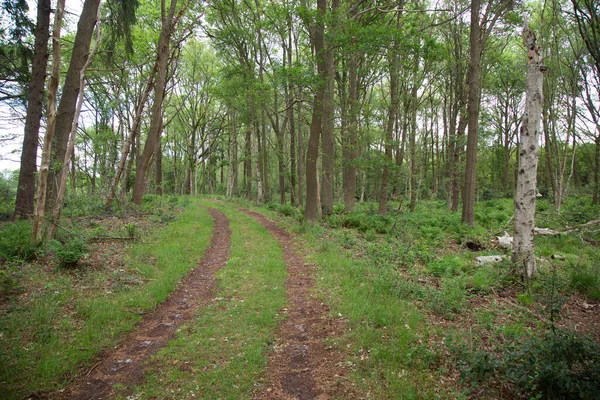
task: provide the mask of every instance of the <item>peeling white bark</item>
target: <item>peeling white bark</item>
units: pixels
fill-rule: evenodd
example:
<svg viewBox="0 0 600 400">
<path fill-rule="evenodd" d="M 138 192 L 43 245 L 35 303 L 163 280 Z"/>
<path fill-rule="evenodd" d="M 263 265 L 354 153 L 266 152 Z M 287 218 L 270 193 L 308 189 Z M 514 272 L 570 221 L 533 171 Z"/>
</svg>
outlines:
<svg viewBox="0 0 600 400">
<path fill-rule="evenodd" d="M 512 262 L 522 266 L 524 275 L 530 278 L 536 273 L 536 267 L 534 253 L 534 228 L 537 190 L 536 185 L 536 179 L 538 159 L 538 139 L 542 109 L 543 96 L 542 91 L 542 74 L 546 69 L 542 62 L 534 33 L 526 26 L 524 30 L 524 43 L 528 53 L 528 60 L 525 113 L 521 127 L 520 134 L 519 162 L 517 184 L 514 203 L 514 212 L 515 218 L 513 251 L 511 257 Z"/>
</svg>

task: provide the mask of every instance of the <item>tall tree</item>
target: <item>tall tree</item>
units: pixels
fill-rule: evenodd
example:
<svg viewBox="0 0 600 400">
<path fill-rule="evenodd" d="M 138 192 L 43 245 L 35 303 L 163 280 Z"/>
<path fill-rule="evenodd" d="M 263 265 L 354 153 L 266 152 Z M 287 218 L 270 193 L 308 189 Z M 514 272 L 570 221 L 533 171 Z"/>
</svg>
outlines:
<svg viewBox="0 0 600 400">
<path fill-rule="evenodd" d="M 31 78 L 27 103 L 27 112 L 25 121 L 23 142 L 14 216 L 22 218 L 30 218 L 34 213 L 35 179 L 39 130 L 43 111 L 43 99 L 47 64 L 49 55 L 48 48 L 50 26 L 51 0 L 37 0 L 37 18 L 35 32 L 34 54 L 32 61 Z"/>
<path fill-rule="evenodd" d="M 57 111 L 55 133 L 52 145 L 52 164 L 49 171 L 48 182 L 49 180 L 46 208 L 53 209 L 58 191 L 58 181 L 57 177 L 61 175 L 62 165 L 67 149 L 68 140 L 75 113 L 76 105 L 80 90 L 80 74 L 87 60 L 89 52 L 97 15 L 101 0 L 85 0 L 82 9 L 78 22 L 72 53 L 64 83 Z"/>
<path fill-rule="evenodd" d="M 591 0 L 571 0 L 573 6 L 577 27 L 593 61 L 595 76 L 597 96 L 600 98 L 600 6 L 597 1 Z M 583 84 L 586 91 L 585 103 L 591 116 L 596 128 L 594 162 L 595 166 L 594 171 L 594 189 L 592 203 L 597 205 L 600 201 L 600 112 L 596 102 L 593 101 L 587 84 Z"/>
<path fill-rule="evenodd" d="M 312 116 L 308 143 L 308 147 L 306 153 L 306 200 L 304 214 L 304 219 L 313 223 L 317 218 L 318 197 L 317 168 L 317 162 L 319 151 L 319 140 L 321 133 L 323 117 L 323 103 L 326 89 L 327 73 L 327 67 L 324 55 L 325 44 L 324 41 L 324 35 L 325 27 L 324 20 L 327 10 L 327 0 L 317 0 L 317 6 L 318 14 L 314 25 L 311 30 L 311 39 L 314 49 L 316 58 L 317 70 L 320 79 L 314 95 Z"/>
<path fill-rule="evenodd" d="M 513 251 L 511 257 L 513 263 L 522 265 L 523 276 L 530 278 L 535 274 L 536 268 L 533 240 L 537 187 L 538 141 L 543 100 L 542 87 L 543 72 L 546 68 L 543 64 L 534 34 L 527 26 L 524 31 L 524 44 L 528 53 L 528 62 L 526 90 L 526 104 L 525 113 L 521 127 L 519 153 L 519 165 L 514 207 L 514 236 Z"/>
<path fill-rule="evenodd" d="M 153 90 L 154 94 L 152 109 L 152 116 L 149 131 L 139 163 L 136 166 L 136 172 L 132 197 L 132 202 L 136 204 L 141 204 L 143 196 L 146 194 L 151 166 L 155 159 L 161 137 L 163 125 L 163 104 L 168 77 L 167 71 L 170 55 L 170 50 L 171 38 L 179 21 L 187 9 L 187 3 L 184 4 L 176 14 L 178 2 L 177 0 L 171 0 L 168 10 L 166 4 L 166 0 L 161 0 L 161 30 L 157 46 L 156 67 L 156 77 Z"/>
<path fill-rule="evenodd" d="M 32 227 L 32 240 L 39 243 L 43 237 L 44 221 L 47 191 L 48 179 L 53 136 L 55 131 L 57 113 L 56 106 L 56 101 L 60 77 L 60 73 L 61 53 L 60 49 L 61 37 L 61 31 L 63 19 L 65 0 L 59 0 L 57 4 L 54 21 L 52 40 L 52 51 L 53 55 L 52 66 L 52 71 L 48 85 L 47 120 L 47 126 L 42 151 L 42 155 L 37 187 L 37 200 Z"/>
<path fill-rule="evenodd" d="M 470 225 L 474 225 L 474 215 L 477 168 L 477 155 L 480 106 L 481 100 L 481 62 L 487 39 L 496 23 L 512 5 L 512 0 L 490 0 L 487 4 L 483 16 L 480 16 L 482 0 L 472 0 L 471 4 L 470 43 L 470 53 L 468 76 L 469 87 L 467 107 L 468 119 L 468 125 L 465 176 L 463 190 L 463 198 L 462 217 L 463 221 Z"/>
</svg>

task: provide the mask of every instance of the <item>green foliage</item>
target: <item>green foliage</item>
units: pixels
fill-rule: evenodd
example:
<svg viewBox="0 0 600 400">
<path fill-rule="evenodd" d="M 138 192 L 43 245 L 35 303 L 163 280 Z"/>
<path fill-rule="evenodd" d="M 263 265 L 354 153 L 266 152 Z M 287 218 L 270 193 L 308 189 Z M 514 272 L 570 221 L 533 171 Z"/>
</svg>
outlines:
<svg viewBox="0 0 600 400">
<path fill-rule="evenodd" d="M 18 174 L 14 173 L 11 175 L 7 173 L 0 172 L 0 221 L 4 220 L 8 220 L 11 216 L 14 210 L 14 205 L 16 193 L 17 186 L 17 182 Z"/>
<path fill-rule="evenodd" d="M 471 366 L 465 370 L 465 375 L 476 380 L 487 379 L 491 375 L 511 385 L 516 395 L 532 398 L 541 397 L 551 399 L 568 398 L 595 399 L 600 391 L 600 346 L 591 340 L 569 332 L 560 332 L 554 333 L 550 332 L 540 337 L 535 337 L 520 344 L 515 344 L 501 355 L 500 359 L 496 359 L 487 352 L 476 352 L 471 359 Z"/>
<path fill-rule="evenodd" d="M 570 279 L 570 283 L 573 288 L 586 295 L 597 300 L 600 300 L 600 269 L 597 263 L 593 266 L 580 266 L 579 268 L 571 270 Z"/>
<path fill-rule="evenodd" d="M 491 289 L 499 283 L 500 277 L 497 272 L 495 268 L 479 268 L 475 273 L 468 278 L 468 287 L 477 292 L 482 293 L 487 293 L 491 291 Z"/>
<path fill-rule="evenodd" d="M 139 229 L 137 224 L 133 223 L 129 223 L 124 226 L 127 236 L 128 237 L 133 239 L 137 237 L 139 235 L 138 231 Z"/>
<path fill-rule="evenodd" d="M 466 283 L 464 277 L 457 277 L 450 279 L 443 279 L 440 283 L 439 289 L 431 289 L 430 299 L 430 305 L 433 311 L 447 318 L 451 319 L 454 313 L 460 312 L 464 309 L 467 300 Z"/>
<path fill-rule="evenodd" d="M 51 247 L 59 263 L 59 267 L 64 268 L 71 268 L 76 267 L 81 259 L 89 249 L 86 241 L 82 238 L 78 236 L 74 236 L 62 242 L 56 240 L 52 240 Z"/>
<path fill-rule="evenodd" d="M 186 273 L 195 266 L 209 244 L 213 222 L 205 207 L 189 206 L 174 224 L 163 227 L 142 242 L 136 242 L 127 253 L 126 262 L 117 269 L 108 264 L 97 268 L 78 268 L 74 270 L 41 268 L 34 264 L 23 264 L 0 270 L 0 280 L 10 274 L 11 281 L 5 288 L 11 290 L 9 296 L 18 291 L 27 290 L 27 300 L 4 304 L 6 312 L 0 313 L 0 331 L 2 338 L 0 349 L 0 379 L 3 398 L 25 398 L 36 392 L 51 391 L 66 384 L 76 371 L 88 364 L 104 348 L 113 348 L 122 338 L 123 333 L 133 329 L 143 314 L 164 300 Z"/>
<path fill-rule="evenodd" d="M 450 276 L 459 274 L 461 271 L 461 269 L 465 263 L 464 260 L 457 256 L 453 255 L 441 258 L 429 263 L 428 268 L 431 274 L 437 277 Z"/>
<path fill-rule="evenodd" d="M 5 223 L 0 229 L 0 261 L 5 260 L 20 260 L 29 261 L 36 257 L 36 246 L 31 243 L 32 230 L 31 221 L 19 220 L 12 223 Z"/>
</svg>

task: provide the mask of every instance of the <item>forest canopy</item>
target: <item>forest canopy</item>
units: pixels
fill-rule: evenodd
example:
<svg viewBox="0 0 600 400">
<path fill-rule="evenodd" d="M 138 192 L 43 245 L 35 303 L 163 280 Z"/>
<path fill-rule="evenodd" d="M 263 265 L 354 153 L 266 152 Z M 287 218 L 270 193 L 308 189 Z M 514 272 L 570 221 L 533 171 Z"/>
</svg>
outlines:
<svg viewBox="0 0 600 400">
<path fill-rule="evenodd" d="M 522 37 L 525 23 L 536 35 L 544 70 L 537 192 L 552 200 L 557 211 L 570 193 L 588 194 L 597 205 L 600 153 L 598 4 L 591 0 L 517 2 L 500 0 L 482 2 L 362 1 L 189 1 L 85 0 L 80 17 L 66 13 L 70 29 L 61 28 L 60 5 L 41 0 L 36 4 L 13 0 L 3 2 L 1 38 L 2 102 L 21 114 L 26 129 L 15 205 L 16 216 L 33 216 L 38 168 L 45 135 L 56 127 L 47 149 L 46 215 L 62 204 L 59 194 L 87 193 L 110 205 L 113 201 L 141 203 L 144 195 L 215 193 L 249 198 L 259 203 L 276 202 L 305 206 L 304 217 L 309 220 L 331 214 L 338 201 L 350 212 L 356 201 L 377 201 L 380 215 L 386 213 L 389 201 L 406 199 L 412 211 L 420 199 L 443 199 L 454 212 L 463 204 L 463 221 L 473 224 L 473 201 L 513 196 L 517 177 L 519 131 L 523 123 L 527 54 Z M 34 24 L 28 6 L 38 10 Z M 79 98 L 81 111 L 75 112 Z"/>
</svg>

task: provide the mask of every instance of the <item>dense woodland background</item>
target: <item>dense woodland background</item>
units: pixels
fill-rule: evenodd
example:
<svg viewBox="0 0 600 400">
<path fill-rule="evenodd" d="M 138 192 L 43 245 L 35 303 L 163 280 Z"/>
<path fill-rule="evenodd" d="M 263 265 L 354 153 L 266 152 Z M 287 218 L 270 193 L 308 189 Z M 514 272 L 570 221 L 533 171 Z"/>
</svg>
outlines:
<svg viewBox="0 0 600 400">
<path fill-rule="evenodd" d="M 523 113 L 527 55 L 521 40 L 525 20 L 536 35 L 546 68 L 538 172 L 538 193 L 552 200 L 557 211 L 572 192 L 587 195 L 597 205 L 600 153 L 599 6 L 592 0 L 514 2 L 502 0 L 465 2 L 375 1 L 216 1 L 207 3 L 190 1 L 85 0 L 81 15 L 64 15 L 79 28 L 58 31 L 61 6 L 38 0 L 37 26 L 27 13 L 28 3 L 22 0 L 7 0 L 2 5 L 2 103 L 26 124 L 19 177 L 3 176 L 5 212 L 26 218 L 35 213 L 36 167 L 45 134 L 53 134 L 41 176 L 48 174 L 44 218 L 60 218 L 60 186 L 68 198 L 85 195 L 109 205 L 114 201 L 140 203 L 144 195 L 214 193 L 305 206 L 304 217 L 309 220 L 332 213 L 337 201 L 351 212 L 356 201 L 378 201 L 380 214 L 386 214 L 388 200 L 406 200 L 412 211 L 419 199 L 444 199 L 455 212 L 463 201 L 462 219 L 472 225 L 475 200 L 513 196 L 518 159 L 518 139 Z M 73 150 L 68 150 L 70 128 L 74 127 Z M 83 108 L 73 124 L 78 96 Z M 15 202 L 9 184 L 18 189 Z"/>
<path fill-rule="evenodd" d="M 75 376 L 89 375 L 101 350 L 114 348 L 141 318 L 166 298 L 209 246 L 213 224 L 208 207 L 222 211 L 232 225 L 231 257 L 219 277 L 218 298 L 155 359 L 148 381 L 135 389 L 140 398 L 179 398 L 190 393 L 206 398 L 251 398 L 261 384 L 285 299 L 285 267 L 282 250 L 273 237 L 238 209 L 248 207 L 277 219 L 300 239 L 294 242 L 315 271 L 315 293 L 349 328 L 327 344 L 343 349 L 357 398 L 596 398 L 600 387 L 600 209 L 598 196 L 600 163 L 600 3 L 596 0 L 428 2 L 413 1 L 137 0 L 84 0 L 79 13 L 65 12 L 65 1 L 2 0 L 0 17 L 0 110 L 24 125 L 20 169 L 0 174 L 0 391 L 9 398 L 48 397 L 61 393 Z M 519 162 L 532 153 L 538 157 L 536 190 L 526 190 L 532 215 L 521 225 L 516 181 L 531 171 L 520 171 Z M 539 129 L 525 108 L 531 70 L 544 73 Z M 519 147 L 520 138 L 538 129 L 540 145 Z M 529 234 L 529 249 L 519 256 L 519 228 Z M 0 147 L 7 149 L 14 135 L 1 130 Z M 514 225 L 515 246 L 501 246 Z M 532 236 L 534 211 L 536 226 L 548 234 Z"/>
</svg>

